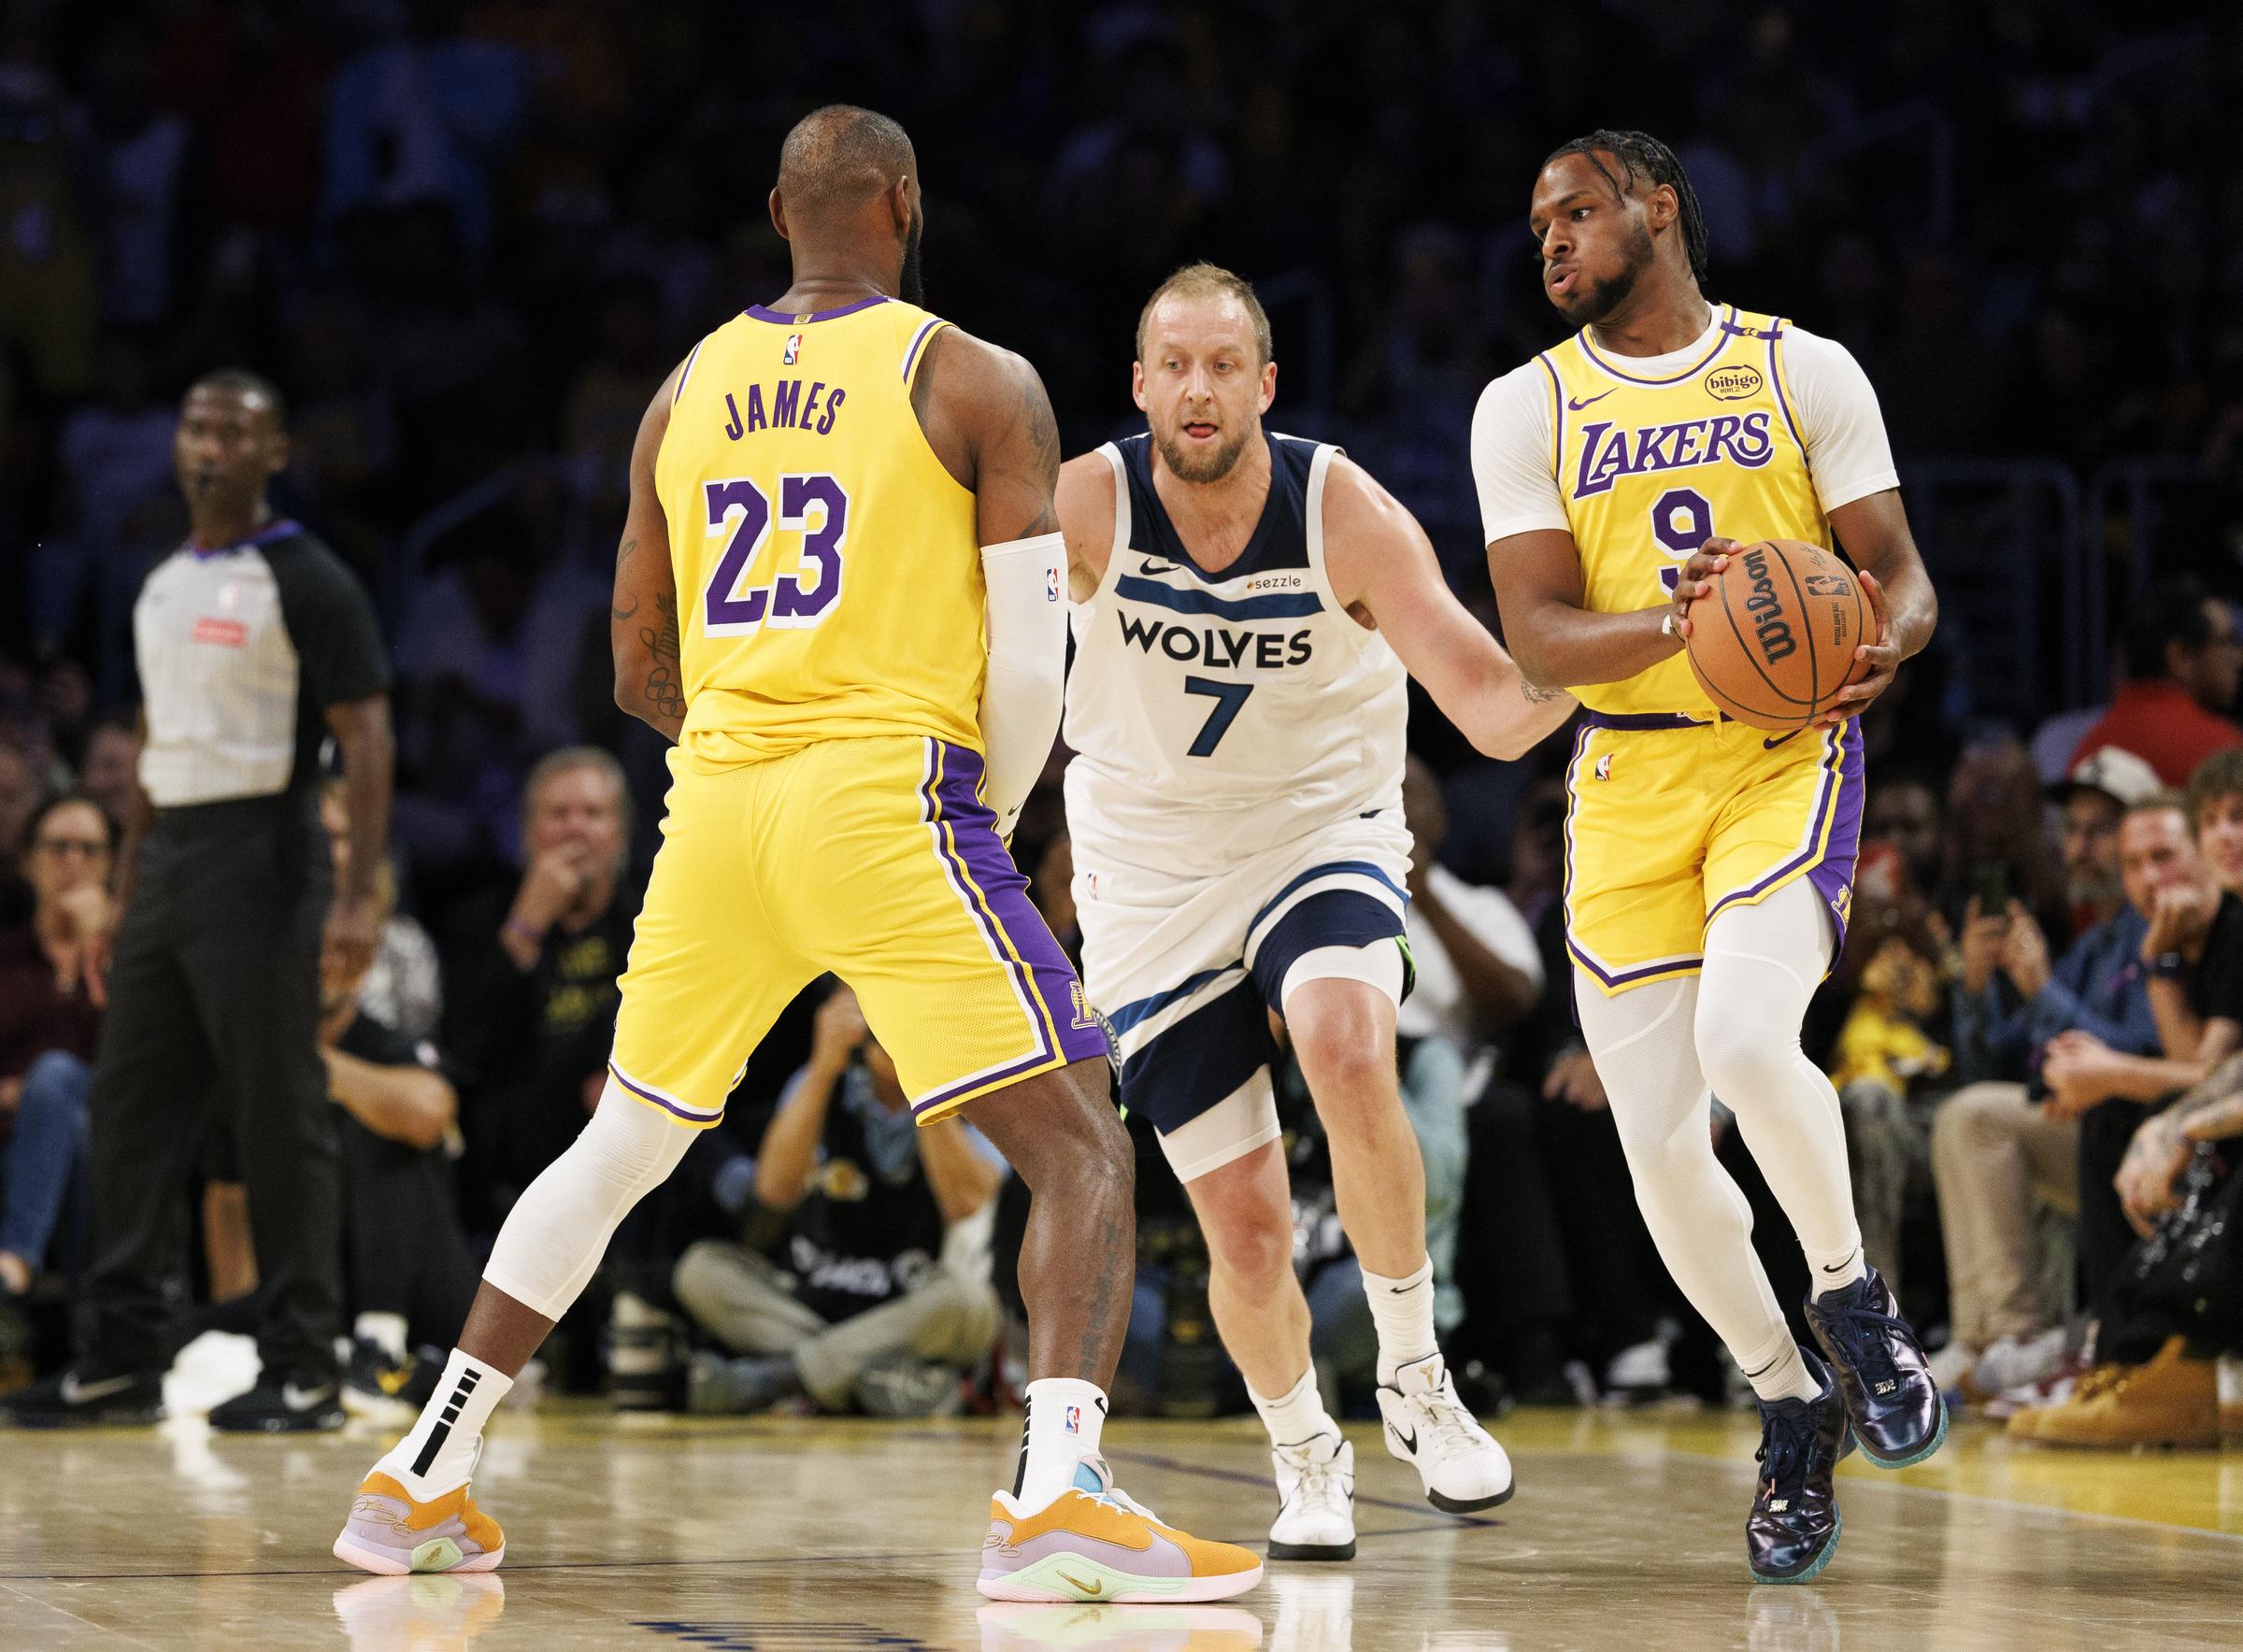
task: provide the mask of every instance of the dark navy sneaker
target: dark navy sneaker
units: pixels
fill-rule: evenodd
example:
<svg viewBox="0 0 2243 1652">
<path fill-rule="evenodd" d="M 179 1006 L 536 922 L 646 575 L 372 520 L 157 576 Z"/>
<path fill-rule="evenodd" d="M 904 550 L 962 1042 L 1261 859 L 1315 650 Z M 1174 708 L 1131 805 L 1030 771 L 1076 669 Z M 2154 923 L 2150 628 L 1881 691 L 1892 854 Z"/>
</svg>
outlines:
<svg viewBox="0 0 2243 1652">
<path fill-rule="evenodd" d="M 1834 1556 L 1842 1525 L 1832 1481 L 1836 1465 L 1850 1448 L 1846 1405 L 1829 1369 L 1804 1348 L 1800 1353 L 1809 1374 L 1823 1385 L 1817 1398 L 1758 1402 L 1764 1430 L 1757 1459 L 1763 1467 L 1747 1531 L 1749 1565 L 1756 1583 L 1803 1583 L 1820 1574 Z"/>
<path fill-rule="evenodd" d="M 1809 1299 L 1805 1305 L 1807 1320 L 1836 1371 L 1854 1435 L 1867 1460 L 1880 1467 L 1900 1470 L 1926 1460 L 1939 1448 L 1949 1431 L 1946 1407 L 1918 1336 L 1898 1315 L 1896 1301 L 1877 1269 L 1869 1268 L 1864 1279 Z"/>
<path fill-rule="evenodd" d="M 0 1419 L 25 1428 L 61 1428 L 150 1424 L 163 1418 L 162 1373 L 101 1375 L 73 1368 L 0 1399 Z"/>
</svg>

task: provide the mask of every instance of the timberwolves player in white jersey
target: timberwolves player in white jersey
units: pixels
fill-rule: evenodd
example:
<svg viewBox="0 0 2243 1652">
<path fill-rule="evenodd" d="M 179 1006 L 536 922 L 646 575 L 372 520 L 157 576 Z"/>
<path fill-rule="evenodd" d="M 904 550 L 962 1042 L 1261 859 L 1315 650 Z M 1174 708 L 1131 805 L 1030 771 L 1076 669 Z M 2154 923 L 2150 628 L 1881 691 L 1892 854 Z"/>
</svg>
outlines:
<svg viewBox="0 0 2243 1652">
<path fill-rule="evenodd" d="M 1293 1211 L 1273 1094 L 1271 1011 L 1282 1017 L 1330 1140 L 1339 1216 L 1361 1262 L 1379 1336 L 1379 1398 L 1389 1450 L 1417 1467 L 1433 1504 L 1458 1513 L 1493 1507 L 1513 1489 L 1508 1459 L 1459 1402 L 1436 1344 L 1422 1161 L 1396 1088 L 1395 1011 L 1409 984 L 1403 912 L 1410 841 L 1401 809 L 1408 671 L 1481 751 L 1514 758 L 1567 719 L 1573 701 L 1529 687 L 1509 657 L 1447 590 L 1426 535 L 1404 508 L 1335 449 L 1262 430 L 1276 381 L 1267 320 L 1245 280 L 1198 264 L 1164 282 L 1141 317 L 1133 388 L 1150 430 L 1063 466 L 1057 499 L 1068 551 L 1077 657 L 1065 697 L 1066 794 L 1087 992 L 1118 1038 L 1123 1104 L 1152 1121 L 1209 1240 L 1211 1311 L 1272 1437 L 1280 1503 L 1268 1551 L 1275 1559 L 1343 1559 L 1353 1554 L 1352 1454 L 1321 1402 L 1310 1360 L 1308 1310 L 1293 1271 Z"/>
</svg>

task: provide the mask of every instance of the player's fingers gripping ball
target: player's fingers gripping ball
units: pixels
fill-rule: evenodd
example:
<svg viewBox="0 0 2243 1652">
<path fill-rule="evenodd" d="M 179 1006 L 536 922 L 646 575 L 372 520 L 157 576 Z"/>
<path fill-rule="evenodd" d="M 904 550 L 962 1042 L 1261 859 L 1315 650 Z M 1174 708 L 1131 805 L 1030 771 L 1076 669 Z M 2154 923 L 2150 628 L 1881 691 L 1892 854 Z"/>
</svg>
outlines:
<svg viewBox="0 0 2243 1652">
<path fill-rule="evenodd" d="M 1729 554 L 1726 569 L 1708 577 L 1709 594 L 1691 605 L 1687 651 L 1693 672 L 1702 689 L 1720 709 L 1737 721 L 1773 732 L 1802 730 L 1834 708 L 1841 691 L 1863 669 L 1856 649 L 1876 640 L 1876 618 L 1861 582 L 1848 565 L 1827 549 L 1794 540 L 1769 540 L 1745 546 Z"/>
</svg>

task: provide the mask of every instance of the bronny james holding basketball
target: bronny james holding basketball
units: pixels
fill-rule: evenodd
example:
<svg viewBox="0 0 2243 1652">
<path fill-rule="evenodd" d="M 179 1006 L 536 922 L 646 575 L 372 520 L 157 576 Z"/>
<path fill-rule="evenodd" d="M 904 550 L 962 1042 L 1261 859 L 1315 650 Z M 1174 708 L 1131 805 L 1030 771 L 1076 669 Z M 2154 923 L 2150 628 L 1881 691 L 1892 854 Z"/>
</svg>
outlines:
<svg viewBox="0 0 2243 1652">
<path fill-rule="evenodd" d="M 1864 786 L 1857 716 L 1933 634 L 1936 601 L 1910 534 L 1873 390 L 1849 352 L 1786 321 L 1704 297 L 1707 235 L 1693 193 L 1670 150 L 1640 133 L 1600 131 L 1553 153 L 1536 180 L 1529 219 L 1549 298 L 1580 332 L 1487 387 L 1473 420 L 1472 455 L 1507 640 L 1530 681 L 1574 690 L 1589 711 L 1569 768 L 1567 932 L 1584 1040 L 1609 1095 L 1643 1214 L 1667 1267 L 1752 1381 L 1764 1415 L 1763 1467 L 1747 1534 L 1751 1574 L 1760 1582 L 1802 1581 L 1828 1564 L 1839 1532 L 1831 1473 L 1851 1438 L 1882 1467 L 1921 1461 L 1945 1438 L 1946 1416 L 1916 1337 L 1861 1250 L 1836 1093 L 1800 1048 L 1802 1016 L 1844 937 Z M 1806 727 L 1775 734 L 1720 716 L 1684 659 L 1690 606 L 1749 545 L 1773 537 L 1839 547 L 1862 573 L 1876 633 L 1858 646 L 1853 683 Z M 1708 1126 L 1709 1094 L 1724 1103 L 1801 1240 L 1816 1284 L 1807 1314 L 1830 1364 L 1795 1344 L 1750 1244 L 1748 1203 L 1716 1161 Z"/>
</svg>

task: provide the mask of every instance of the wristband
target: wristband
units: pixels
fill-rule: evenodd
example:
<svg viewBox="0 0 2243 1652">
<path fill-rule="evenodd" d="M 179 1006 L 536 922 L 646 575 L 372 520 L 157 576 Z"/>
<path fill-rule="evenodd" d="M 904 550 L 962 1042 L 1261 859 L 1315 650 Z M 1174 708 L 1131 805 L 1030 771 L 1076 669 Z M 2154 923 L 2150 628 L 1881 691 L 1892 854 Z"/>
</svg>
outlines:
<svg viewBox="0 0 2243 1652">
<path fill-rule="evenodd" d="M 2167 950 L 2158 954 L 2146 964 L 2146 971 L 2153 979 L 2177 980 L 2184 978 L 2190 970 L 2184 954 L 2177 950 Z"/>
</svg>

